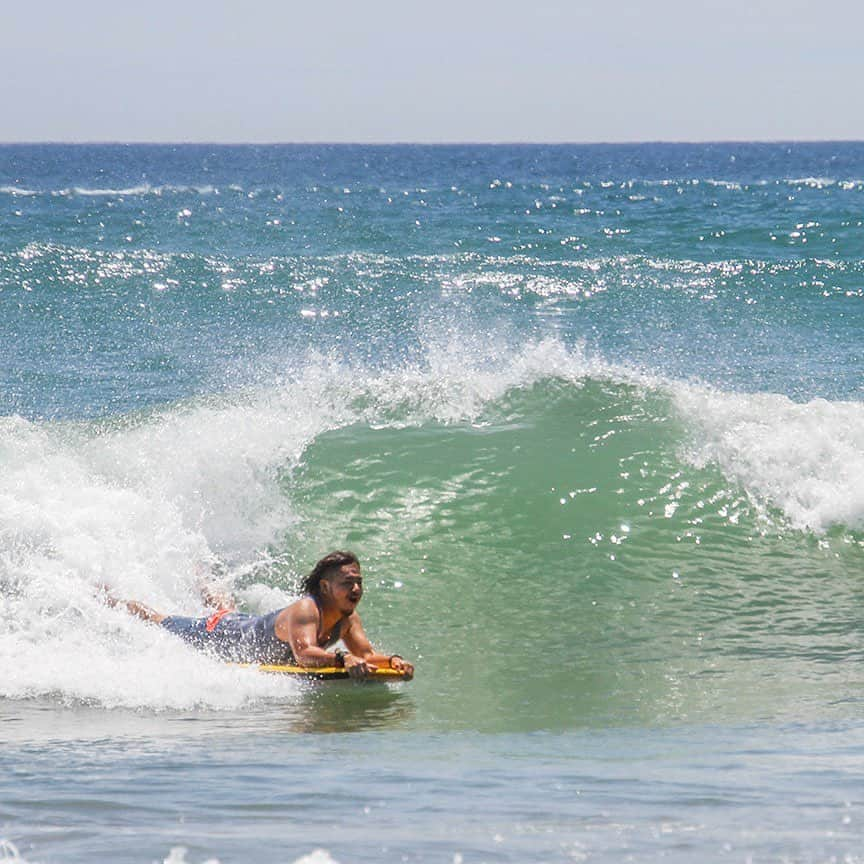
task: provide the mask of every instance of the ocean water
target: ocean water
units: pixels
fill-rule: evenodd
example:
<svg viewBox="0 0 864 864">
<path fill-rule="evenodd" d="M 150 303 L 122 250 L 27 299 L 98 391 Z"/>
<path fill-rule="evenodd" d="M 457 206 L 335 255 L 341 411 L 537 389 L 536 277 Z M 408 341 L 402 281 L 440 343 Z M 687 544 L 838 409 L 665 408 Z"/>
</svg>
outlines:
<svg viewBox="0 0 864 864">
<path fill-rule="evenodd" d="M 861 862 L 864 831 L 864 143 L 585 146 L 0 146 L 0 862 L 301 862 Z M 375 644 L 416 661 L 416 680 L 404 685 L 299 684 L 224 665 L 99 601 L 99 584 L 168 612 L 196 614 L 205 573 L 258 612 L 286 603 L 318 556 L 344 546 L 360 554 L 367 583 L 361 614 Z"/>
</svg>

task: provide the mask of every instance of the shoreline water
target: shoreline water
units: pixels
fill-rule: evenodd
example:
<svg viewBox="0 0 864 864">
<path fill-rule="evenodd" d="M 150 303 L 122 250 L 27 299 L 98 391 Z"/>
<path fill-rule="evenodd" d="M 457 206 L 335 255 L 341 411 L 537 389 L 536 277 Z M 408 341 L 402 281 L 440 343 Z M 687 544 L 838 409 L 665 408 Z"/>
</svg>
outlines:
<svg viewBox="0 0 864 864">
<path fill-rule="evenodd" d="M 130 728 L 123 736 L 87 737 L 88 747 L 73 746 L 74 736 L 57 735 L 71 759 L 58 783 L 55 753 L 46 752 L 42 741 L 4 752 L 4 800 L 15 797 L 5 816 L 30 843 L 18 847 L 23 859 L 38 864 L 52 860 L 140 862 L 184 854 L 186 861 L 295 861 L 318 851 L 338 862 L 387 860 L 504 861 L 615 861 L 628 854 L 640 861 L 796 860 L 803 861 L 856 860 L 862 804 L 858 782 L 864 750 L 860 724 L 708 726 L 488 736 L 469 733 L 423 736 L 376 732 L 286 737 L 273 713 L 264 722 L 241 729 L 221 720 L 201 733 L 213 720 L 189 717 L 170 722 L 181 729 L 166 735 L 162 719 L 154 735 Z M 134 844 L 123 842 L 129 830 L 141 832 Z"/>
</svg>

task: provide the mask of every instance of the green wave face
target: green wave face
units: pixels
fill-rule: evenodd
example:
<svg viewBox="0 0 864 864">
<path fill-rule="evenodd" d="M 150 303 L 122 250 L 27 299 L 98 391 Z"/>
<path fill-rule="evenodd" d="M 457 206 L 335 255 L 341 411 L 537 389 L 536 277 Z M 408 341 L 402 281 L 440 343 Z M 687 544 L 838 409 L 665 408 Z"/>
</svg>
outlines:
<svg viewBox="0 0 864 864">
<path fill-rule="evenodd" d="M 689 435 L 670 398 L 661 391 L 611 381 L 589 380 L 582 384 L 548 379 L 491 403 L 474 423 L 385 426 L 356 425 L 319 436 L 307 451 L 299 469 L 283 477 L 282 486 L 299 518 L 283 541 L 293 560 L 311 560 L 338 540 L 363 554 L 366 577 L 366 628 L 388 649 L 418 658 L 418 674 L 412 692 L 422 705 L 417 714 L 440 726 L 506 730 L 793 715 L 848 696 L 853 666 L 832 661 L 859 656 L 862 618 L 854 569 L 861 563 L 861 547 L 847 530 L 825 537 L 794 529 L 711 466 L 696 468 L 680 457 Z"/>
</svg>

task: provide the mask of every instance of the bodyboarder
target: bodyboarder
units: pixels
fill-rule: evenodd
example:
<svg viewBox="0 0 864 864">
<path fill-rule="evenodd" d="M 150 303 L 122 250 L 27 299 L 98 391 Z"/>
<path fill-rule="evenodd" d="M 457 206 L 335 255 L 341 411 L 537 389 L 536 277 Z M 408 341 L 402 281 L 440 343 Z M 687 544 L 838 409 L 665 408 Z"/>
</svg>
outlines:
<svg viewBox="0 0 864 864">
<path fill-rule="evenodd" d="M 413 665 L 397 654 L 387 655 L 376 652 L 365 633 L 357 608 L 363 593 L 362 577 L 358 557 L 351 552 L 335 551 L 320 559 L 302 583 L 304 596 L 287 606 L 264 615 L 253 615 L 237 612 L 232 603 L 226 603 L 211 616 L 197 618 L 162 614 L 135 600 L 122 601 L 107 595 L 110 606 L 125 605 L 128 612 L 146 621 L 157 624 L 191 644 L 234 662 L 300 666 L 312 668 L 341 667 L 353 678 L 365 678 L 382 666 L 400 671 L 407 680 L 413 677 Z M 348 651 L 330 649 L 338 642 L 343 643 Z"/>
</svg>

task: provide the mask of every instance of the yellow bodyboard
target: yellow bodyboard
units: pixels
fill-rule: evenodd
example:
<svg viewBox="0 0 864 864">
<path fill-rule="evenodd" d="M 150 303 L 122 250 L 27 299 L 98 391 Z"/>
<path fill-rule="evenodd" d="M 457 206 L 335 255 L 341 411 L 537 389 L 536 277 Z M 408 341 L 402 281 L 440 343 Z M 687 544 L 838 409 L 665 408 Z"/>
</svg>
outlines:
<svg viewBox="0 0 864 864">
<path fill-rule="evenodd" d="M 292 665 L 250 664 L 238 664 L 267 673 L 316 680 L 344 680 L 350 677 L 347 671 L 341 667 L 305 667 Z M 392 681 L 409 680 L 406 674 L 402 671 L 385 667 L 379 667 L 371 675 L 356 680 L 363 681 Z"/>
</svg>

